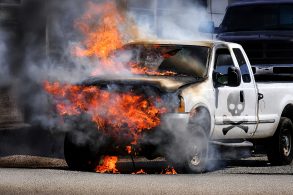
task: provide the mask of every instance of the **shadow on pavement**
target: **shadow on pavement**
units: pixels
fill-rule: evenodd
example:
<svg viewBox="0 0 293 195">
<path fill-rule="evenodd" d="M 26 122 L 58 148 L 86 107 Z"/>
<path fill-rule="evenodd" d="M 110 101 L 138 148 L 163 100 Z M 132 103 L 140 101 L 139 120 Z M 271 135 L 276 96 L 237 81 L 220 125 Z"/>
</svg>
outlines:
<svg viewBox="0 0 293 195">
<path fill-rule="evenodd" d="M 19 155 L 28 155 L 50 157 L 63 158 L 63 147 L 64 133 L 53 133 L 49 131 L 43 129 L 39 127 L 24 127 L 26 128 L 4 129 L 0 129 L 0 156 Z"/>
</svg>

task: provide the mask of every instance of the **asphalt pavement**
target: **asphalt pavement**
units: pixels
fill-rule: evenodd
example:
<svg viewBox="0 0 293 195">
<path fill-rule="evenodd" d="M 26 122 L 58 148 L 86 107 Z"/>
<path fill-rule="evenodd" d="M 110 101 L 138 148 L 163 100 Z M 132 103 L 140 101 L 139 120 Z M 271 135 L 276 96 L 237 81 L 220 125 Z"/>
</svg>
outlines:
<svg viewBox="0 0 293 195">
<path fill-rule="evenodd" d="M 145 169 L 148 174 L 138 175 L 129 174 L 134 171 L 132 163 L 129 159 L 121 159 L 118 164 L 119 174 L 104 174 L 70 171 L 67 167 L 65 161 L 62 159 L 37 157 L 33 156 L 9 156 L 0 158 L 0 190 L 0 194 L 293 194 L 293 166 L 284 166 L 276 167 L 270 166 L 265 157 L 261 156 L 235 161 L 215 161 L 211 163 L 218 163 L 210 172 L 203 174 L 188 174 L 168 175 L 160 174 L 168 164 L 162 159 L 158 159 L 154 161 L 147 161 L 144 159 L 136 159 L 136 169 Z"/>
</svg>

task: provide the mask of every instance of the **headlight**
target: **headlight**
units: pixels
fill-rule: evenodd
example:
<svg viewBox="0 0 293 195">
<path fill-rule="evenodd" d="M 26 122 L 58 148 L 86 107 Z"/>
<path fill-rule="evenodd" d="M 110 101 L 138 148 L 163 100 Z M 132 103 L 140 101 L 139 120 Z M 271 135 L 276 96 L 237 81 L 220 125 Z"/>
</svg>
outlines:
<svg viewBox="0 0 293 195">
<path fill-rule="evenodd" d="M 182 113 L 186 112 L 185 111 L 185 105 L 184 98 L 183 97 L 179 95 L 178 97 L 179 99 L 179 105 L 177 111 L 177 112 Z"/>
</svg>

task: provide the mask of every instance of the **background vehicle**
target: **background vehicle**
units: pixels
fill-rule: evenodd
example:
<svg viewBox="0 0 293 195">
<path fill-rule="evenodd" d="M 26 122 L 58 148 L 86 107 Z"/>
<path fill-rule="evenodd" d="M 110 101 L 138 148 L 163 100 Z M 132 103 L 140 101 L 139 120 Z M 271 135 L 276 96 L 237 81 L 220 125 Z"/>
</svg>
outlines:
<svg viewBox="0 0 293 195">
<path fill-rule="evenodd" d="M 108 76 L 92 78 L 82 83 L 83 86 L 100 86 L 106 90 L 114 87 L 108 87 L 114 84 L 118 86 L 115 90 L 130 90 L 148 96 L 151 91 L 161 97 L 174 97 L 170 99 L 161 98 L 167 102 L 172 109 L 161 116 L 162 121 L 159 126 L 141 137 L 138 146 L 140 150 L 139 154 L 151 159 L 160 156 L 164 156 L 176 167 L 188 172 L 202 172 L 206 170 L 208 163 L 209 152 L 211 144 L 236 148 L 251 147 L 255 144 L 262 144 L 266 146 L 268 156 L 271 164 L 291 164 L 293 156 L 292 149 L 293 121 L 293 84 L 288 82 L 262 83 L 256 83 L 248 58 L 243 49 L 239 44 L 224 42 L 207 41 L 203 42 L 179 42 L 157 41 L 155 42 L 136 42 L 129 44 L 130 48 L 141 48 L 144 58 L 140 61 L 143 65 L 148 64 L 155 66 L 157 71 L 164 70 L 172 71 L 176 73 L 168 76 L 154 75 Z M 74 130 L 67 134 L 65 141 L 65 158 L 71 169 L 86 170 L 92 170 L 101 156 L 107 153 L 126 154 L 125 151 L 117 150 L 116 143 L 110 138 L 90 128 L 90 126 L 84 126 L 83 128 Z M 88 139 L 81 144 L 77 143 L 78 137 L 86 134 Z M 153 55 L 157 56 L 162 60 L 158 60 Z M 155 52 L 143 53 L 150 50 Z M 157 51 L 166 51 L 161 53 Z"/>
<path fill-rule="evenodd" d="M 217 35 L 217 39 L 241 44 L 247 53 L 257 80 L 292 80 L 293 66 L 293 59 L 292 55 L 293 49 L 293 45 L 292 41 L 293 35 L 293 1 L 284 0 L 278 1 L 273 1 L 268 0 L 264 1 L 242 1 L 228 6 L 226 13 L 221 25 L 214 30 Z"/>
</svg>

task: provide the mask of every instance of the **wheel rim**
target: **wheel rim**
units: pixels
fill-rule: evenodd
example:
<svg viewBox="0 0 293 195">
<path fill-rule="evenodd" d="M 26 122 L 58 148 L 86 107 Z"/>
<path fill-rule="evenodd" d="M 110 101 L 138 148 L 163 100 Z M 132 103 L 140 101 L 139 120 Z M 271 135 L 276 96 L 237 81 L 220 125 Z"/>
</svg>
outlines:
<svg viewBox="0 0 293 195">
<path fill-rule="evenodd" d="M 193 140 L 191 148 L 190 159 L 189 161 L 191 165 L 195 167 L 200 165 L 202 163 L 206 153 L 207 147 L 208 142 L 206 141 L 205 136 L 201 131 L 199 134 L 198 132 L 196 136 L 195 134 L 196 139 L 194 140 Z"/>
<path fill-rule="evenodd" d="M 202 151 L 199 149 L 197 145 L 196 144 L 193 148 L 193 152 L 192 157 L 190 163 L 194 166 L 198 166 L 200 164 L 202 155 Z"/>
<path fill-rule="evenodd" d="M 281 145 L 284 156 L 288 157 L 289 156 L 291 152 L 292 138 L 289 130 L 286 129 L 281 137 Z"/>
</svg>

